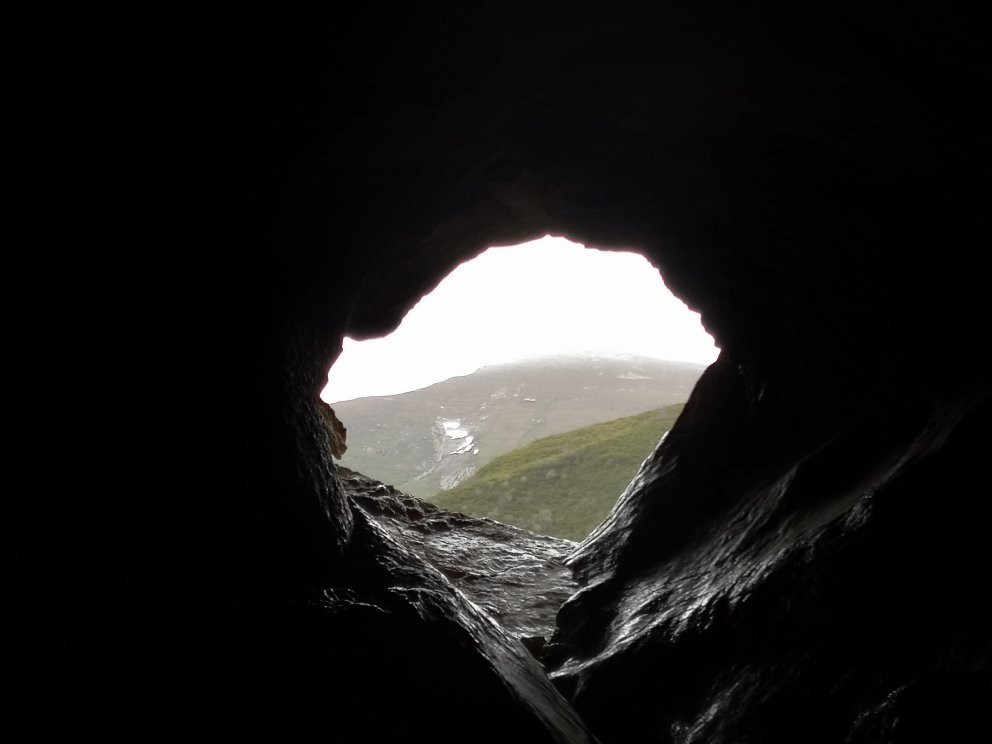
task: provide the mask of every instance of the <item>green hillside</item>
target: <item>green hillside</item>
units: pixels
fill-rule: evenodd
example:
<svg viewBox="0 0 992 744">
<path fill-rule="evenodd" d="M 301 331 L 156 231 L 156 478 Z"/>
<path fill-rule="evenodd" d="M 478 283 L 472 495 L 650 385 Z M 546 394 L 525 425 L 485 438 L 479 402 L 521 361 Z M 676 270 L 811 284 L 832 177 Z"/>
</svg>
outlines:
<svg viewBox="0 0 992 744">
<path fill-rule="evenodd" d="M 340 464 L 429 501 L 440 491 L 450 489 L 469 479 L 492 460 L 540 439 L 648 411 L 687 400 L 704 366 L 628 355 L 572 354 L 540 357 L 484 367 L 471 374 L 449 379 L 416 391 L 332 403 L 337 416 L 347 429 L 347 450 Z"/>
<path fill-rule="evenodd" d="M 431 500 L 444 508 L 473 516 L 489 518 L 539 533 L 580 540 L 604 519 L 643 461 L 682 411 L 683 405 L 678 404 L 637 415 L 606 422 L 538 440 L 495 459 L 457 487 L 436 494 Z"/>
</svg>

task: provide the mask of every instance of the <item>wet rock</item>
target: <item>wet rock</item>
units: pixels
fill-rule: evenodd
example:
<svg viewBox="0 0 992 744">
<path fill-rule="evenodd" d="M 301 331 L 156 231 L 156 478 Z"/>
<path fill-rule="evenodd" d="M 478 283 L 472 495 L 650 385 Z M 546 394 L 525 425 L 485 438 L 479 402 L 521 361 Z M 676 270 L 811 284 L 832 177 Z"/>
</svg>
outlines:
<svg viewBox="0 0 992 744">
<path fill-rule="evenodd" d="M 332 669 L 353 687 L 344 697 L 349 712 L 376 716 L 368 722 L 374 741 L 392 741 L 406 737 L 412 725 L 421 726 L 438 713 L 423 709 L 429 699 L 441 713 L 435 740 L 458 741 L 481 724 L 480 740 L 498 742 L 521 736 L 525 741 L 564 744 L 595 744 L 595 740 L 525 647 L 457 586 L 470 586 L 474 591 L 473 598 L 486 599 L 489 590 L 479 587 L 487 580 L 477 574 L 490 565 L 485 560 L 471 561 L 468 551 L 488 552 L 485 527 L 472 537 L 450 535 L 438 545 L 428 538 L 418 543 L 404 524 L 420 524 L 420 535 L 433 532 L 423 521 L 438 510 L 356 474 L 346 478 L 346 489 L 355 499 L 355 535 L 348 558 L 349 569 L 332 585 L 314 593 L 304 607 L 312 619 L 300 626 L 307 631 L 349 638 L 349 647 L 340 650 Z M 524 628 L 547 620 L 538 609 L 515 608 L 516 594 L 499 607 L 505 618 Z M 470 565 L 460 578 L 451 561 L 459 558 Z M 497 575 L 487 578 L 495 589 Z"/>
<path fill-rule="evenodd" d="M 529 649 L 535 652 L 554 629 L 556 614 L 561 604 L 579 588 L 563 559 L 576 547 L 572 541 L 533 533 L 486 519 L 479 519 L 448 511 L 387 486 L 354 471 L 339 466 L 338 471 L 345 491 L 365 512 L 393 538 L 441 572 L 472 602 L 494 618 L 510 634 L 522 640 Z"/>
<path fill-rule="evenodd" d="M 347 450 L 347 430 L 335 413 L 334 409 L 323 401 L 319 401 L 318 405 L 328 426 L 331 437 L 331 454 L 337 459 L 341 459 Z"/>
<path fill-rule="evenodd" d="M 771 421 L 763 413 L 776 406 L 770 385 L 762 399 L 734 396 L 738 413 L 724 409 L 719 428 L 705 418 L 720 409 L 721 396 L 706 386 L 718 378 L 728 394 L 736 374 L 723 360 L 707 372 L 697 395 L 706 393 L 712 408 L 691 400 L 683 418 L 647 462 L 606 523 L 568 558 L 584 586 L 559 612 L 559 629 L 544 652 L 554 679 L 604 742 L 658 740 L 680 743 L 926 741 L 940 731 L 954 731 L 951 741 L 984 741 L 990 725 L 979 701 L 991 692 L 988 664 L 992 657 L 992 585 L 976 579 L 992 570 L 992 553 L 984 536 L 987 505 L 968 496 L 983 476 L 978 453 L 992 405 L 982 385 L 953 404 L 902 398 L 836 414 L 843 422 L 831 439 L 819 442 L 802 415 L 785 430 L 776 429 L 790 414 L 778 409 Z"/>
</svg>

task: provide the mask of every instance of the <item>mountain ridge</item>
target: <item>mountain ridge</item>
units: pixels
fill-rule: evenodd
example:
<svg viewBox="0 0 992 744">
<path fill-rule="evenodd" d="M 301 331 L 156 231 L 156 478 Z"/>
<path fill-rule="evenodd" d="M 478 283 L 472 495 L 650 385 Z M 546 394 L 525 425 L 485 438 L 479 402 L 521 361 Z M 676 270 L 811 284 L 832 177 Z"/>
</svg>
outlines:
<svg viewBox="0 0 992 744">
<path fill-rule="evenodd" d="M 705 366 L 632 355 L 604 354 L 560 354 L 483 367 L 468 375 L 457 376 L 418 390 L 386 396 L 372 396 L 333 403 L 334 409 L 348 430 L 348 451 L 342 459 L 342 464 L 422 498 L 430 499 L 439 492 L 455 487 L 493 459 L 539 439 L 685 401 Z"/>
</svg>

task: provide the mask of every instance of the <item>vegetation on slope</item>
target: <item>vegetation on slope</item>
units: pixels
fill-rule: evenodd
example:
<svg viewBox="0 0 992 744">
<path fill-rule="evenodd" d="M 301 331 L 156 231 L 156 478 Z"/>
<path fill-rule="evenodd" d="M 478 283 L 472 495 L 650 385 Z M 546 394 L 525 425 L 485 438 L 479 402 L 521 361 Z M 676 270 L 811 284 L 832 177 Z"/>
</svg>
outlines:
<svg viewBox="0 0 992 744">
<path fill-rule="evenodd" d="M 438 493 L 432 500 L 444 508 L 478 517 L 485 517 L 539 533 L 580 540 L 604 519 L 641 464 L 682 411 L 683 405 L 677 404 L 638 415 L 597 424 L 566 433 L 543 438 L 495 459 L 455 489 Z"/>
<path fill-rule="evenodd" d="M 492 366 L 412 392 L 333 403 L 334 412 L 347 429 L 347 450 L 340 464 L 419 497 L 432 500 L 438 492 L 468 479 L 492 460 L 542 438 L 623 417 L 631 416 L 686 400 L 705 366 L 626 355 L 588 355 L 575 354 L 543 357 Z M 474 442 L 469 452 L 455 452 L 468 440 L 445 438 L 444 422 L 455 422 Z"/>
</svg>

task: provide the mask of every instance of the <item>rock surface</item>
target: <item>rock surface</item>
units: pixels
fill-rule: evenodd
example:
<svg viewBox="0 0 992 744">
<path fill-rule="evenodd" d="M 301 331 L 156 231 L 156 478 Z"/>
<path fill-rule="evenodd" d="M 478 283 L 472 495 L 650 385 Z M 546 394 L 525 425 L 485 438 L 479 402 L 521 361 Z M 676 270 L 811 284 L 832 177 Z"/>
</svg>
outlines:
<svg viewBox="0 0 992 744">
<path fill-rule="evenodd" d="M 290 638 L 296 625 L 306 628 L 309 615 L 315 631 L 348 638 L 350 647 L 337 649 L 331 668 L 351 690 L 335 701 L 335 709 L 355 713 L 380 711 L 378 718 L 368 721 L 369 735 L 376 741 L 403 740 L 410 730 L 424 725 L 425 704 L 431 700 L 440 713 L 428 715 L 455 729 L 438 731 L 440 739 L 456 740 L 459 733 L 484 725 L 483 741 L 503 741 L 518 735 L 528 741 L 567 744 L 595 744 L 595 740 L 567 702 L 560 696 L 522 641 L 514 638 L 448 580 L 454 551 L 436 543 L 412 541 L 410 533 L 422 527 L 409 501 L 388 492 L 373 493 L 381 485 L 355 476 L 347 487 L 356 488 L 355 529 L 346 572 L 311 597 L 302 612 L 283 629 Z M 546 632 L 547 614 L 539 600 L 519 609 L 510 598 L 493 607 L 518 624 L 519 630 Z M 481 584 L 486 580 L 478 574 L 460 578 L 464 585 L 472 586 L 476 599 L 491 596 Z M 519 550 L 511 567 L 524 568 L 535 560 Z M 486 572 L 494 564 L 491 558 L 473 561 Z M 503 711 L 498 719 L 491 718 L 493 709 Z M 393 511 L 398 505 L 403 508 L 403 518 Z"/>
<path fill-rule="evenodd" d="M 568 540 L 540 535 L 485 519 L 479 519 L 447 511 L 340 466 L 339 472 L 346 494 L 395 539 L 446 576 L 466 597 L 496 620 L 507 632 L 534 647 L 540 646 L 555 628 L 555 616 L 560 606 L 579 588 L 570 571 L 564 564 L 565 557 L 574 550 L 576 544 Z"/>
<path fill-rule="evenodd" d="M 873 415 L 842 413 L 848 423 L 829 441 L 785 442 L 766 451 L 774 427 L 751 406 L 775 406 L 770 391 L 744 409 L 744 420 L 724 422 L 724 431 L 700 432 L 700 399 L 719 376 L 741 374 L 719 363 L 711 367 L 682 419 L 644 467 L 609 519 L 567 561 L 581 576 L 583 589 L 561 609 L 558 632 L 545 652 L 555 680 L 604 742 L 649 741 L 727 743 L 745 741 L 983 741 L 992 733 L 992 726 L 975 702 L 989 691 L 992 642 L 987 623 L 992 591 L 990 583 L 949 580 L 992 570 L 992 561 L 983 534 L 984 508 L 968 496 L 982 475 L 971 446 L 991 411 L 988 400 L 943 408 L 901 400 L 891 409 L 877 403 Z M 755 471 L 750 441 L 759 441 L 768 459 Z M 798 421 L 781 434 L 796 437 L 806 426 Z M 711 458 L 720 453 L 722 468 L 714 472 Z M 930 697 L 922 709 L 906 701 Z M 614 715 L 619 705 L 630 715 Z"/>
<path fill-rule="evenodd" d="M 331 452 L 332 456 L 339 460 L 343 457 L 347 450 L 347 429 L 338 418 L 333 408 L 322 401 L 319 407 L 324 417 L 327 424 L 331 443 Z"/>
<path fill-rule="evenodd" d="M 46 8 L 12 27 L 12 192 L 4 261 L 7 493 L 12 555 L 5 581 L 9 728 L 42 739 L 340 739 L 494 742 L 589 741 L 578 714 L 601 742 L 987 742 L 990 657 L 988 435 L 992 295 L 986 285 L 989 46 L 981 12 L 925 0 L 892 11 L 880 3 L 563 3 L 408 4 L 303 10 L 167 6 L 163 9 Z M 546 659 L 566 703 L 529 656 L 445 577 L 348 497 L 333 469 L 333 439 L 317 400 L 343 339 L 386 334 L 449 270 L 487 247 L 557 233 L 596 247 L 642 250 L 715 337 L 723 353 L 697 385 L 683 418 L 606 523 L 570 556 L 581 588 L 562 608 Z"/>
</svg>

